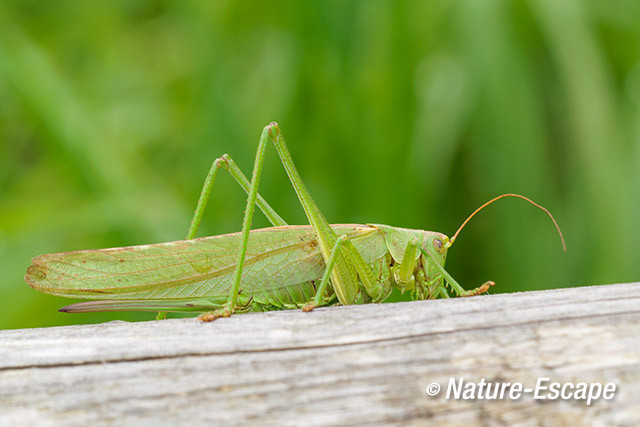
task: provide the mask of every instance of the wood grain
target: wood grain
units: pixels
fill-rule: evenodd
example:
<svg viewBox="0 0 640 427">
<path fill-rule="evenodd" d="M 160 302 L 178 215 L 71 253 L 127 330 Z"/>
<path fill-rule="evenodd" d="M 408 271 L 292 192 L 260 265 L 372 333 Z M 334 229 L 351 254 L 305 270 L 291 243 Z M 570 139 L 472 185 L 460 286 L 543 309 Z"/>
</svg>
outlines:
<svg viewBox="0 0 640 427">
<path fill-rule="evenodd" d="M 184 424 L 229 425 L 253 422 L 270 425 L 455 424 L 640 425 L 640 283 L 634 283 L 419 302 L 327 308 L 307 313 L 297 311 L 245 314 L 204 324 L 188 319 L 136 323 L 116 322 L 95 325 L 0 331 L 0 425 L 167 425 Z M 555 382 L 614 382 L 617 388 L 614 399 L 593 401 L 589 407 L 583 400 L 534 400 L 530 393 L 517 400 L 448 400 L 444 397 L 450 378 L 474 381 L 521 383 L 526 387 L 533 387 L 540 376 Z M 434 381 L 443 387 L 438 397 L 429 397 L 424 389 Z"/>
</svg>

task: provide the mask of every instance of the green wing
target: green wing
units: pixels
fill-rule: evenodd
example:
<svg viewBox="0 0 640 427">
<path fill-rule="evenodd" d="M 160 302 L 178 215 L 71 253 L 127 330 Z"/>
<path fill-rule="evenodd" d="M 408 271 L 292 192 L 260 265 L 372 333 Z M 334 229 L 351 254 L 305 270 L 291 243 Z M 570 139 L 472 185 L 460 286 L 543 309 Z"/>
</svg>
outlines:
<svg viewBox="0 0 640 427">
<path fill-rule="evenodd" d="M 240 232 L 183 241 L 119 248 L 81 251 L 42 255 L 34 258 L 24 278 L 32 288 L 47 293 L 66 297 L 120 300 L 191 300 L 201 298 L 226 297 L 232 284 L 238 250 L 240 243 Z M 240 288 L 244 296 L 319 279 L 324 271 L 324 262 L 311 226 L 284 226 L 253 230 L 250 235 L 247 254 Z M 384 255 L 386 248 L 381 233 L 372 227 L 361 225 L 334 225 L 337 235 L 347 234 L 368 263 Z"/>
</svg>

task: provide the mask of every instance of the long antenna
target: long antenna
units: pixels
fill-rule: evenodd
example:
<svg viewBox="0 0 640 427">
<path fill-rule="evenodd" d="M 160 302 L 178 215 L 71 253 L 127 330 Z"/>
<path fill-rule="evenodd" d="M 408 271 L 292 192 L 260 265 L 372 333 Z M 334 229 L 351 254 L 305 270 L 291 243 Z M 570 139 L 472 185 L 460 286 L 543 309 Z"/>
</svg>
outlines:
<svg viewBox="0 0 640 427">
<path fill-rule="evenodd" d="M 566 252 L 566 247 L 564 238 L 562 233 L 556 221 L 552 215 L 547 209 L 524 196 L 517 194 L 510 193 L 506 194 L 503 194 L 492 199 L 482 205 L 473 212 L 462 224 L 455 233 L 452 238 L 450 238 L 445 247 L 450 247 L 454 242 L 460 232 L 473 216 L 475 215 L 484 208 L 494 202 L 502 198 L 507 197 L 515 197 L 523 199 L 527 201 L 547 213 L 552 220 L 558 232 L 561 239 L 564 251 Z"/>
</svg>

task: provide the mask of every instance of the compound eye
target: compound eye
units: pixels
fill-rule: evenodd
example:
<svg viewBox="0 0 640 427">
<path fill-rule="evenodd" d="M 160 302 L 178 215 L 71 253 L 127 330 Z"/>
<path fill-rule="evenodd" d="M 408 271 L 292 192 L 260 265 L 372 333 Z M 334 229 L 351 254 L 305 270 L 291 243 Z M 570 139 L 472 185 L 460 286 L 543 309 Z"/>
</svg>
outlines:
<svg viewBox="0 0 640 427">
<path fill-rule="evenodd" d="M 435 249 L 438 253 L 443 254 L 444 252 L 444 246 L 443 241 L 437 238 L 434 238 L 433 243 L 433 245 Z"/>
</svg>

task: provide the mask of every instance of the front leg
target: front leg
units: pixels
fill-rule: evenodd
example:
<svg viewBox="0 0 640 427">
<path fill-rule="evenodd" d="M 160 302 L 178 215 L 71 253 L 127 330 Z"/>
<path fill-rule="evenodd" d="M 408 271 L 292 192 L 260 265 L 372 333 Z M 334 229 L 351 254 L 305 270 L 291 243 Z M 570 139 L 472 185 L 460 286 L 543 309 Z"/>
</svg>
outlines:
<svg viewBox="0 0 640 427">
<path fill-rule="evenodd" d="M 443 266 L 438 263 L 429 252 L 420 247 L 419 249 L 424 255 L 441 273 L 447 282 L 456 293 L 459 296 L 466 297 L 471 296 L 475 296 L 480 294 L 485 293 L 490 289 L 490 287 L 495 285 L 495 282 L 491 281 L 488 281 L 477 287 L 468 291 L 461 287 L 455 279 L 445 270 Z M 440 291 L 442 295 L 447 295 L 445 289 L 445 294 Z"/>
</svg>

